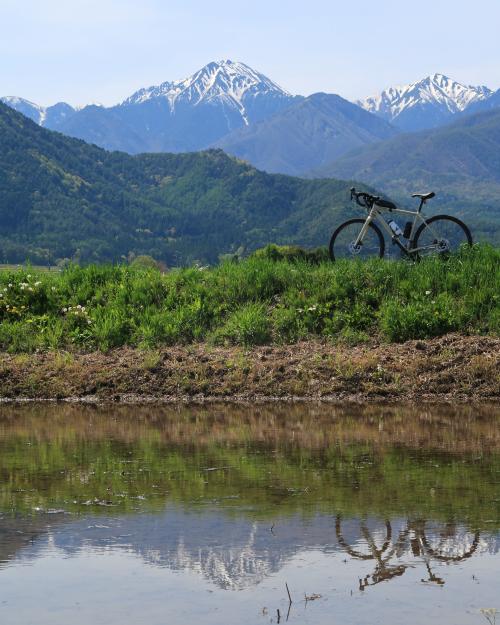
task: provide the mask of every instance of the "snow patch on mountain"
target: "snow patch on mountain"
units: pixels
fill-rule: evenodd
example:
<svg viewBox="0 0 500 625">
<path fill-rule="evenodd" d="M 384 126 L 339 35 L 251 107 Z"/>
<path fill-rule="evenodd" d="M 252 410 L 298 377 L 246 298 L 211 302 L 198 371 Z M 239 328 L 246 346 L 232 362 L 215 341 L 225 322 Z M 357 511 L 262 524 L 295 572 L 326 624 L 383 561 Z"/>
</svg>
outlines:
<svg viewBox="0 0 500 625">
<path fill-rule="evenodd" d="M 5 96 L 0 98 L 1 101 L 12 108 L 25 115 L 40 125 L 43 125 L 46 118 L 46 108 L 23 98 L 16 96 Z"/>
<path fill-rule="evenodd" d="M 0 98 L 1 101 L 29 118 L 36 123 L 41 126 L 57 129 L 57 125 L 61 123 L 77 111 L 67 103 L 60 102 L 48 107 L 41 106 L 26 99 L 15 96 L 6 96 Z"/>
</svg>

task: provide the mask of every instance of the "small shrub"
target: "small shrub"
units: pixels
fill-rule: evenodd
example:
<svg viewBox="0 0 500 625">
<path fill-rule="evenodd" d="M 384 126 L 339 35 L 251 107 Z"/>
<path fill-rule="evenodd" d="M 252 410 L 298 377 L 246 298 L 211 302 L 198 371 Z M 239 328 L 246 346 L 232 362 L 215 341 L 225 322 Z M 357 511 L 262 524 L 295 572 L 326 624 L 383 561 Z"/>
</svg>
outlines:
<svg viewBox="0 0 500 625">
<path fill-rule="evenodd" d="M 422 339 L 441 335 L 454 330 L 465 329 L 466 316 L 456 302 L 448 294 L 441 294 L 433 300 L 428 301 L 416 300 L 405 304 L 393 299 L 382 306 L 380 314 L 381 328 L 390 341 L 401 342 L 412 339 Z"/>
<path fill-rule="evenodd" d="M 212 339 L 215 343 L 222 344 L 228 343 L 229 344 L 249 346 L 267 344 L 271 339 L 271 325 L 266 313 L 266 309 L 262 304 L 251 303 L 235 311 L 227 320 L 224 325 L 214 332 Z"/>
<path fill-rule="evenodd" d="M 274 309 L 271 314 L 272 331 L 275 341 L 279 343 L 293 343 L 300 339 L 305 338 L 307 331 L 302 320 L 298 314 L 296 309 L 280 306 Z"/>
<path fill-rule="evenodd" d="M 130 318 L 124 315 L 122 311 L 112 309 L 108 311 L 99 311 L 90 329 L 84 327 L 75 329 L 73 335 L 74 342 L 84 344 L 92 340 L 100 350 L 106 351 L 112 348 L 127 344 L 131 336 L 131 325 Z"/>
<path fill-rule="evenodd" d="M 254 252 L 253 256 L 257 258 L 265 258 L 274 261 L 305 261 L 309 263 L 317 264 L 323 262 L 329 261 L 328 248 L 321 248 L 305 249 L 298 246 L 284 245 L 282 246 L 271 244 L 263 248 L 259 249 Z"/>
<path fill-rule="evenodd" d="M 163 272 L 165 272 L 167 269 L 166 265 L 162 262 L 157 260 L 150 256 L 146 255 L 140 255 L 135 257 L 130 264 L 131 267 L 135 269 L 154 269 Z"/>
</svg>

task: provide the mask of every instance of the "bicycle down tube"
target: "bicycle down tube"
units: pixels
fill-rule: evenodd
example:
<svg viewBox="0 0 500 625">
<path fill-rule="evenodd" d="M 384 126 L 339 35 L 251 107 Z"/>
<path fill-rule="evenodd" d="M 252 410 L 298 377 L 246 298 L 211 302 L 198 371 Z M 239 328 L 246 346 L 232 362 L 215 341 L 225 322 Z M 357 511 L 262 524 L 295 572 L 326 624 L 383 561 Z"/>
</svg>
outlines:
<svg viewBox="0 0 500 625">
<path fill-rule="evenodd" d="M 412 242 L 418 226 L 422 223 L 425 223 L 430 232 L 437 238 L 436 233 L 428 223 L 425 217 L 421 214 L 421 210 L 414 211 L 397 208 L 392 209 L 388 209 L 384 211 L 373 205 L 361 230 L 355 242 L 355 245 L 361 245 L 371 222 L 375 221 L 402 250 L 409 254 L 414 254 L 421 250 L 427 248 L 415 248 L 411 249 L 401 243 L 400 236 L 396 235 L 383 217 L 384 212 L 395 214 L 404 215 L 413 217 L 413 221 L 408 241 Z"/>
</svg>

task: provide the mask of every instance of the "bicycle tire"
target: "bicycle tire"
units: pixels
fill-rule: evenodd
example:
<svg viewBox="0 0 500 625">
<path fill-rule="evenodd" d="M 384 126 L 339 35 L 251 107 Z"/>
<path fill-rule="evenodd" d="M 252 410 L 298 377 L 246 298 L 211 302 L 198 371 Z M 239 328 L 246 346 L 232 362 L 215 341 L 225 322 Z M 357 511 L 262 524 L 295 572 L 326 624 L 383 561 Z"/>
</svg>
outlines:
<svg viewBox="0 0 500 625">
<path fill-rule="evenodd" d="M 376 555 L 362 553 L 352 547 L 344 538 L 341 527 L 342 519 L 340 515 L 337 515 L 335 525 L 336 536 L 339 544 L 351 557 L 362 560 L 372 560 L 376 558 Z M 386 537 L 381 547 L 377 551 L 380 556 L 386 552 L 391 545 L 392 537 L 392 527 L 389 520 L 385 520 Z"/>
<path fill-rule="evenodd" d="M 480 537 L 480 533 L 477 529 L 474 533 L 474 537 L 471 546 L 465 551 L 462 554 L 454 556 L 447 556 L 442 554 L 435 548 L 431 547 L 425 534 L 423 531 L 421 538 L 427 553 L 429 555 L 437 561 L 446 562 L 459 562 L 470 558 L 476 551 L 479 545 Z"/>
<path fill-rule="evenodd" d="M 411 245 L 411 249 L 417 249 L 419 246 L 419 240 L 422 234 L 426 229 L 428 225 L 439 221 L 443 222 L 446 221 L 454 223 L 462 230 L 468 245 L 472 246 L 473 242 L 472 235 L 467 225 L 458 218 L 448 215 L 435 215 L 419 226 Z M 443 254 L 455 251 L 456 250 L 443 250 L 443 252 L 436 251 L 433 253 Z M 420 257 L 420 253 L 416 254 Z"/>
<path fill-rule="evenodd" d="M 356 218 L 347 221 L 340 225 L 334 232 L 330 240 L 329 249 L 329 254 L 332 261 L 336 260 L 335 256 L 334 249 L 335 242 L 342 230 L 347 227 L 355 223 L 360 223 L 362 228 L 366 220 L 358 218 Z M 378 226 L 372 222 L 371 222 L 369 226 L 376 234 L 378 238 L 379 244 L 379 248 L 378 257 L 383 258 L 385 251 L 385 241 L 382 233 Z M 352 258 L 356 257 L 356 254 L 352 253 Z"/>
</svg>

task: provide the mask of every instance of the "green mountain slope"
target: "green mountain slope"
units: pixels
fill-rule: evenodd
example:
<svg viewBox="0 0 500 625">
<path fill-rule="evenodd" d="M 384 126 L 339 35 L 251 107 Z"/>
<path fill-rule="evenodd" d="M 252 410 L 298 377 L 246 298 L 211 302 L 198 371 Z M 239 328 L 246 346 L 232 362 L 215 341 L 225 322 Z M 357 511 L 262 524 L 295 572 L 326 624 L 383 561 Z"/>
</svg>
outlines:
<svg viewBox="0 0 500 625">
<path fill-rule="evenodd" d="M 317 93 L 296 102 L 284 110 L 256 124 L 234 131 L 217 142 L 217 146 L 234 155 L 250 162 L 255 166 L 270 172 L 301 175 L 312 169 L 328 163 L 355 148 L 395 136 L 399 132 L 387 122 L 336 95 Z"/>
<path fill-rule="evenodd" d="M 349 210 L 346 190 L 350 184 L 334 180 L 304 180 L 281 175 L 270 175 L 229 157 L 219 150 L 186 154 L 152 154 L 133 156 L 117 152 L 110 153 L 91 145 L 42 128 L 7 106 L 0 104 L 0 262 L 21 262 L 28 258 L 34 263 L 53 262 L 61 258 L 76 258 L 83 262 L 121 259 L 131 254 L 149 254 L 171 265 L 195 261 L 214 262 L 219 254 L 234 251 L 241 247 L 250 250 L 270 242 L 318 245 L 326 243 L 330 232 Z"/>
<path fill-rule="evenodd" d="M 392 139 L 359 149 L 316 171 L 316 175 L 333 176 L 362 180 L 399 199 L 415 192 L 434 190 L 438 195 L 432 206 L 449 210 L 466 218 L 482 236 L 498 242 L 500 238 L 500 110 L 496 109 L 464 118 L 452 125 L 429 131 L 400 135 Z"/>
</svg>

